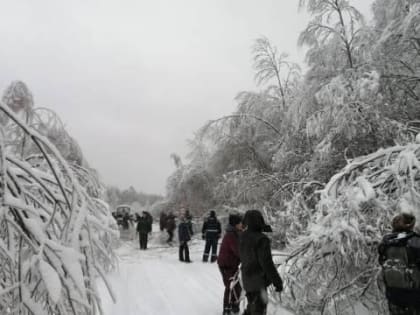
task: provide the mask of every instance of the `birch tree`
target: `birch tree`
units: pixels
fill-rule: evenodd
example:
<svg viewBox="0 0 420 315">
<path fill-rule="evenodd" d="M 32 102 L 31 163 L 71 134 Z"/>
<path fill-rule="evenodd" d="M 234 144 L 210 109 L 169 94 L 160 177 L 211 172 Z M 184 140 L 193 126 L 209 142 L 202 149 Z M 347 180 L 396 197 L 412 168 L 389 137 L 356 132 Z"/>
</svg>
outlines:
<svg viewBox="0 0 420 315">
<path fill-rule="evenodd" d="M 293 88 L 300 76 L 300 69 L 299 65 L 288 60 L 288 54 L 283 52 L 279 54 L 277 47 L 273 46 L 269 40 L 265 37 L 261 37 L 256 40 L 252 49 L 255 73 L 255 79 L 258 85 L 266 84 L 274 81 L 274 84 L 269 85 L 266 91 L 268 95 L 273 91 L 274 97 L 278 98 L 281 104 L 281 110 L 286 111 L 289 104 L 289 99 L 292 94 Z"/>
<path fill-rule="evenodd" d="M 327 45 L 330 41 L 337 43 L 340 52 L 345 56 L 346 64 L 342 65 L 343 68 L 353 68 L 358 64 L 354 54 L 355 46 L 358 40 L 364 21 L 363 17 L 355 7 L 351 6 L 349 0 L 299 0 L 299 8 L 305 8 L 313 17 L 304 31 L 300 34 L 299 41 L 299 45 L 307 45 L 311 48 L 308 54 L 309 58 L 314 51 L 323 45 Z M 311 59 L 307 61 L 311 64 Z"/>
</svg>

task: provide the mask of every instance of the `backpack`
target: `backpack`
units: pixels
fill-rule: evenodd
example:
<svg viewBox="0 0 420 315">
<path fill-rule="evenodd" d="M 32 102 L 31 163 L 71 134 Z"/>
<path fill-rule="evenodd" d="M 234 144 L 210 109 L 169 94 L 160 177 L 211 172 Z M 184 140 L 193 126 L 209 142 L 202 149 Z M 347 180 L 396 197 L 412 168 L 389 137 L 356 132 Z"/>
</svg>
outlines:
<svg viewBox="0 0 420 315">
<path fill-rule="evenodd" d="M 418 235 L 412 232 L 410 233 L 395 233 L 385 236 L 384 239 L 379 248 L 380 255 L 379 259 L 382 266 L 382 273 L 385 284 L 387 288 L 404 289 L 420 289 L 420 275 L 419 252 L 420 248 L 417 248 L 420 239 Z"/>
</svg>

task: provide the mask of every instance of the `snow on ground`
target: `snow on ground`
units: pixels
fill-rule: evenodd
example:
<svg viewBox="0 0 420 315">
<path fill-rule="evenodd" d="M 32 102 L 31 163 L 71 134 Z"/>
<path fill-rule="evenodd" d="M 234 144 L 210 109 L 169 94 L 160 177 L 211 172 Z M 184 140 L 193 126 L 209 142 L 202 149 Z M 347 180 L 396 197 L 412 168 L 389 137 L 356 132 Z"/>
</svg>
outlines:
<svg viewBox="0 0 420 315">
<path fill-rule="evenodd" d="M 176 241 L 172 248 L 162 244 L 167 233 L 153 232 L 152 239 L 149 243 L 149 248 L 145 251 L 140 251 L 138 240 L 123 242 L 117 251 L 120 261 L 118 271 L 108 276 L 117 299 L 117 304 L 113 303 L 102 282 L 98 284 L 106 315 L 222 315 L 222 309 L 223 283 L 216 263 L 202 263 L 201 258 L 204 245 L 203 241 L 195 239 L 190 243 L 191 258 L 194 262 L 190 264 L 178 262 L 178 249 Z M 292 315 L 288 312 L 283 310 L 273 310 L 269 309 L 269 315 Z"/>
</svg>

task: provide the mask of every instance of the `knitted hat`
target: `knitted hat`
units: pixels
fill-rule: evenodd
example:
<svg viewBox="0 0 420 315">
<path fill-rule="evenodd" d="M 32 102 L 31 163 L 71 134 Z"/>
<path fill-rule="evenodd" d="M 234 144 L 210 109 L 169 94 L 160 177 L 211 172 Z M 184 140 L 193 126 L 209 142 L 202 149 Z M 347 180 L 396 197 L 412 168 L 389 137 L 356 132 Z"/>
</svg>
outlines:
<svg viewBox="0 0 420 315">
<path fill-rule="evenodd" d="M 234 226 L 242 222 L 242 217 L 240 215 L 236 214 L 233 214 L 229 215 L 229 225 Z"/>
</svg>

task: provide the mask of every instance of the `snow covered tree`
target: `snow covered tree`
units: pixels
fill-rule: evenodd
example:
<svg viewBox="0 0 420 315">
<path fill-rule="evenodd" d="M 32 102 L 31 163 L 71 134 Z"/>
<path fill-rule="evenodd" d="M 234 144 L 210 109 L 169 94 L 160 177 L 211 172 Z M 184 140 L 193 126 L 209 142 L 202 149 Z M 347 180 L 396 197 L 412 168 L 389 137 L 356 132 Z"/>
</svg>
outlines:
<svg viewBox="0 0 420 315">
<path fill-rule="evenodd" d="M 391 117 L 397 120 L 406 122 L 415 119 L 419 119 L 420 114 L 418 104 L 420 97 L 420 16 L 420 1 L 398 0 L 394 1 L 378 0 L 373 3 L 374 20 L 375 42 L 373 46 L 374 55 L 372 61 L 378 71 L 381 75 L 381 93 L 385 96 L 385 105 L 383 109 L 388 117 Z"/>
<path fill-rule="evenodd" d="M 176 169 L 172 175 L 167 179 L 167 191 L 166 198 L 170 211 L 177 210 L 181 208 L 185 208 L 195 215 L 201 215 L 214 206 L 213 192 L 212 190 L 214 178 L 203 165 L 196 160 L 185 166 L 178 155 L 172 153 L 171 157 L 174 161 Z"/>
<path fill-rule="evenodd" d="M 299 7 L 305 7 L 313 17 L 306 28 L 301 34 L 299 40 L 299 45 L 307 45 L 311 48 L 308 53 L 308 57 L 313 56 L 313 52 L 319 49 L 321 46 L 326 45 L 330 42 L 337 43 L 337 52 L 343 53 L 348 63 L 342 66 L 352 68 L 356 66 L 357 62 L 355 59 L 354 50 L 360 35 L 361 29 L 364 23 L 363 17 L 355 7 L 351 6 L 349 0 L 300 0 Z M 312 60 L 308 58 L 310 65 Z"/>
<path fill-rule="evenodd" d="M 34 104 L 33 98 L 32 94 L 25 83 L 21 81 L 13 81 L 6 89 L 3 95 L 2 100 L 4 104 L 11 108 L 13 112 L 17 113 L 17 114 L 23 111 L 27 112 L 31 110 Z"/>
<path fill-rule="evenodd" d="M 264 94 L 269 95 L 276 98 L 281 105 L 281 111 L 287 110 L 289 99 L 293 94 L 293 89 L 300 76 L 300 68 L 298 64 L 288 61 L 288 54 L 284 53 L 279 53 L 276 47 L 272 45 L 266 37 L 261 37 L 256 40 L 252 50 L 254 62 L 255 76 L 258 85 L 264 84 L 274 80 L 275 84 L 269 85 Z"/>
<path fill-rule="evenodd" d="M 7 122 L 0 127 L 0 263 L 2 267 L 0 271 L 0 314 L 33 314 L 37 315 L 52 314 L 102 314 L 101 304 L 96 287 L 96 282 L 99 276 L 106 282 L 105 273 L 115 267 L 116 262 L 112 247 L 118 235 L 118 230 L 106 203 L 102 201 L 104 190 L 95 171 L 67 161 L 51 142 L 32 128 L 14 112 L 16 107 L 0 103 L 0 111 Z M 22 142 L 18 135 L 27 137 L 27 147 L 32 149 L 23 155 L 15 147 Z M 9 135 L 17 136 L 10 141 Z"/>
<path fill-rule="evenodd" d="M 36 130 L 42 135 L 47 137 L 58 149 L 63 157 L 68 161 L 83 166 L 87 167 L 87 163 L 83 158 L 82 152 L 76 140 L 71 137 L 67 132 L 60 118 L 52 110 L 42 107 L 35 107 L 33 96 L 26 84 L 20 81 L 13 81 L 6 89 L 2 98 L 4 103 L 20 118 L 25 121 L 27 125 Z M 6 133 L 5 138 L 11 151 L 13 143 L 13 150 L 24 158 L 28 157 L 37 150 L 36 146 L 32 143 L 28 143 L 26 134 L 19 127 L 12 123 L 5 130 Z M 5 126 L 11 121 L 6 115 L 2 114 L 0 120 Z"/>
<path fill-rule="evenodd" d="M 25 83 L 21 81 L 13 81 L 6 89 L 3 95 L 2 100 L 11 110 L 22 118 L 27 124 L 31 119 L 32 111 L 34 104 L 33 98 L 32 94 Z M 22 156 L 25 154 L 26 146 L 26 135 L 18 128 L 8 128 L 8 133 L 7 138 L 10 143 L 14 143 L 16 152 L 20 152 Z M 6 124 L 10 121 L 6 115 L 2 114 L 0 117 L 0 121 L 2 124 Z"/>
<path fill-rule="evenodd" d="M 294 243 L 295 249 L 284 266 L 284 277 L 287 282 L 288 292 L 288 301 L 299 314 L 360 314 L 369 311 L 373 314 L 387 314 L 386 305 L 381 286 L 380 268 L 377 262 L 377 247 L 383 235 L 390 231 L 392 217 L 400 211 L 411 212 L 418 217 L 420 201 L 418 174 L 420 167 L 420 144 L 409 144 L 405 146 L 396 146 L 380 150 L 367 156 L 360 157 L 351 162 L 340 172 L 334 176 L 320 193 L 321 199 L 316 208 L 316 214 L 308 227 L 308 233 L 298 238 Z"/>
</svg>

